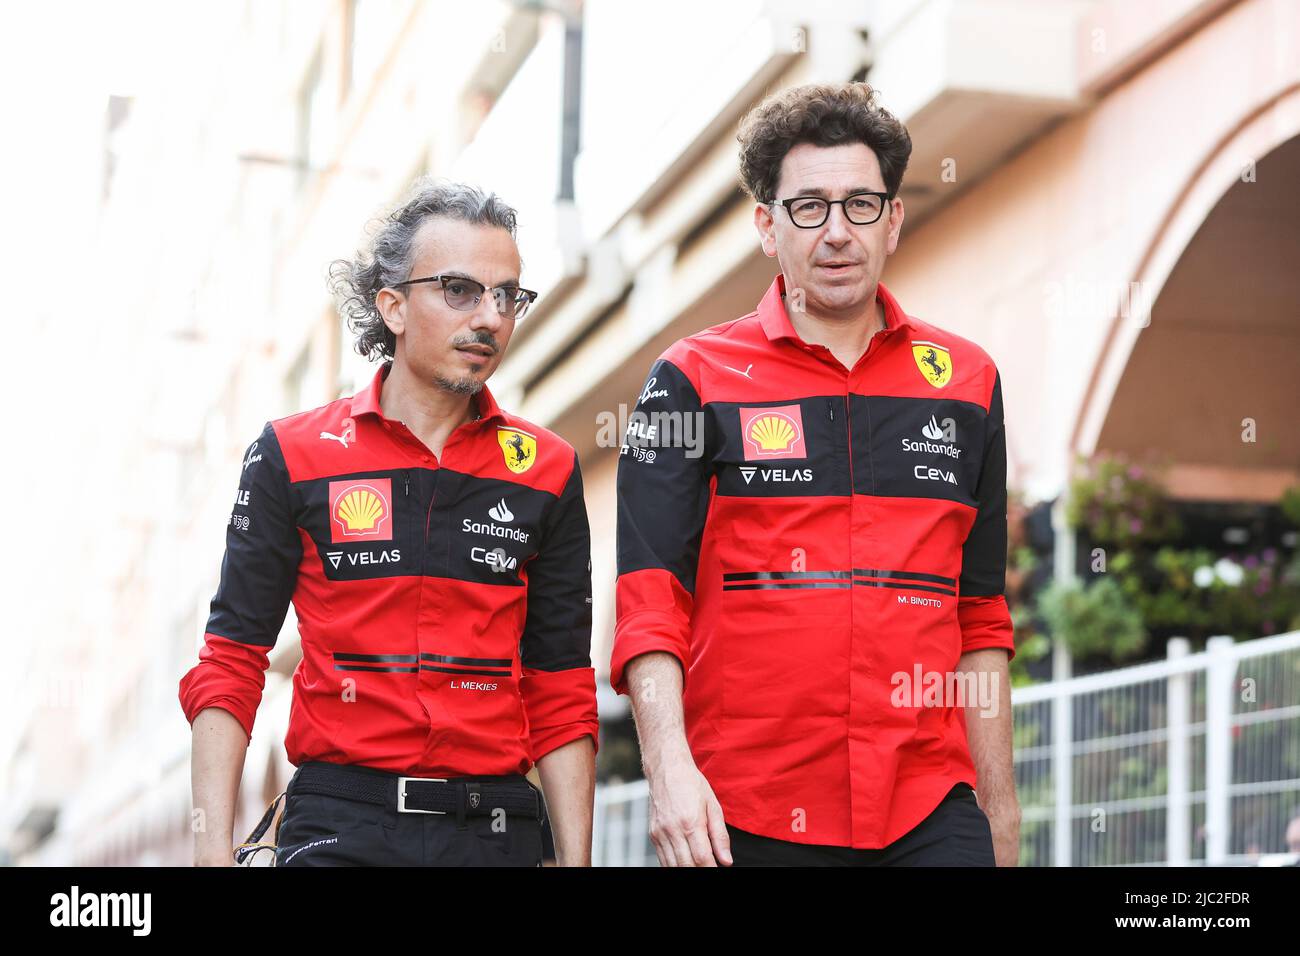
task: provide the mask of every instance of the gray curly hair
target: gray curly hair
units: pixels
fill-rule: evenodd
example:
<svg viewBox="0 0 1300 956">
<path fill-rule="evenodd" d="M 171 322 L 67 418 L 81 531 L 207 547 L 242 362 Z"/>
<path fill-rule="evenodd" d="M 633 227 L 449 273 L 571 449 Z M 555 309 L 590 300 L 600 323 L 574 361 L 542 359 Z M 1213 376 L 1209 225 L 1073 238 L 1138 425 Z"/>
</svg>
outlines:
<svg viewBox="0 0 1300 956">
<path fill-rule="evenodd" d="M 433 180 L 426 177 L 416 181 L 404 203 L 378 220 L 367 249 L 360 250 L 355 259 L 337 259 L 329 267 L 329 286 L 336 299 L 340 314 L 356 337 L 355 346 L 358 353 L 371 360 L 391 359 L 395 356 L 396 337 L 386 326 L 376 306 L 376 296 L 380 290 L 409 278 L 415 255 L 414 238 L 428 218 L 442 217 L 502 228 L 515 238 L 517 212 L 493 193 L 485 194 L 475 187 L 455 182 Z"/>
</svg>

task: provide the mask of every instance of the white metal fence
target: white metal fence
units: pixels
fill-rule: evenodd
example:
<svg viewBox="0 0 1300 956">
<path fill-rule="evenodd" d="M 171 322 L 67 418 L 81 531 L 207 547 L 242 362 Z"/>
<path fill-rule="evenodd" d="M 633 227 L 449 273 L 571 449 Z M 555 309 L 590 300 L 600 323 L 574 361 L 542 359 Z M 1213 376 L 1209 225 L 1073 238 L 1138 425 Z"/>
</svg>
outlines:
<svg viewBox="0 0 1300 956">
<path fill-rule="evenodd" d="M 1228 865 L 1254 862 L 1260 854 L 1283 852 L 1286 823 L 1300 810 L 1300 631 L 1239 643 L 1228 637 L 1210 638 L 1205 651 L 1191 654 L 1186 639 L 1171 639 L 1166 660 L 1013 690 L 1015 765 L 1022 814 L 1021 865 Z M 648 837 L 648 794 L 645 780 L 597 788 L 593 864 L 611 866 L 655 865 L 657 861 Z"/>
</svg>

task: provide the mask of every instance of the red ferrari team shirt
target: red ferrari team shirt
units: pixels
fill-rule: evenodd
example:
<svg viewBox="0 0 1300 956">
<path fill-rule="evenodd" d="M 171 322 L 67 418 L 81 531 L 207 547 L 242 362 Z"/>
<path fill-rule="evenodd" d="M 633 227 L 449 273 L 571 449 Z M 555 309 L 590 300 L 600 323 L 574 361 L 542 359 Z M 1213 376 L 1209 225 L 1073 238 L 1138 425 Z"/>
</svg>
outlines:
<svg viewBox="0 0 1300 956">
<path fill-rule="evenodd" d="M 778 276 L 754 313 L 676 342 L 654 363 L 631 420 L 619 464 L 617 618 L 610 683 L 626 694 L 625 664 L 643 652 L 668 651 L 683 664 L 685 729 L 694 759 L 714 790 L 728 822 L 745 831 L 798 843 L 880 848 L 896 840 L 927 817 L 956 782 L 977 783 L 965 733 L 964 707 L 979 701 L 932 690 L 949 687 L 963 652 L 999 647 L 1014 655 L 1012 627 L 1003 593 L 1006 555 L 1006 457 L 1000 377 L 990 357 L 975 344 L 907 315 L 883 285 L 877 287 L 886 323 L 851 370 L 823 346 L 802 341 L 786 315 L 784 277 Z"/>
<path fill-rule="evenodd" d="M 502 412 L 486 388 L 479 394 L 479 419 L 455 429 L 439 459 L 401 423 L 384 418 L 379 405 L 386 364 L 364 392 L 269 424 L 247 451 L 228 528 L 225 554 L 199 663 L 180 681 L 180 700 L 188 721 L 211 705 L 231 712 L 251 736 L 269 656 L 292 601 L 304 654 L 293 675 L 292 710 L 284 747 L 293 765 L 311 760 L 364 765 L 421 777 L 524 773 L 544 754 L 583 735 L 598 739 L 594 672 L 589 659 L 591 614 L 589 530 L 576 451 L 554 433 Z"/>
</svg>

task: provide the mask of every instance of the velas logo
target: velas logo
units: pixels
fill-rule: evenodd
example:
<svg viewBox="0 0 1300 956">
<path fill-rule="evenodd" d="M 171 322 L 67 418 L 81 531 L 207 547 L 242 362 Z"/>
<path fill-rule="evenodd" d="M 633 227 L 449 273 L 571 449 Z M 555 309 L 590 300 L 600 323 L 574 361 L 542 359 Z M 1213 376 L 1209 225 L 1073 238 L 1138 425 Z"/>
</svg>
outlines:
<svg viewBox="0 0 1300 956">
<path fill-rule="evenodd" d="M 331 542 L 336 544 L 360 541 L 391 541 L 393 537 L 393 525 L 391 505 L 391 480 L 386 477 L 356 480 L 334 481 L 329 482 L 329 506 Z"/>
<path fill-rule="evenodd" d="M 763 408 L 740 408 L 739 411 L 745 461 L 788 459 L 802 459 L 807 458 L 800 405 L 795 404 L 786 406 Z"/>
</svg>

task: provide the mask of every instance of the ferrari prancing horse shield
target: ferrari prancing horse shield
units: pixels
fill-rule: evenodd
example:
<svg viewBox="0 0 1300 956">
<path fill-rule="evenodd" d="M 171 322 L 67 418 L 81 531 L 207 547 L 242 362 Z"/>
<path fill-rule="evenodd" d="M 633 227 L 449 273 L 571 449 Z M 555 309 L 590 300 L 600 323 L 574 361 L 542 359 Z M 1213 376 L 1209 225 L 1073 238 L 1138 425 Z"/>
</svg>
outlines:
<svg viewBox="0 0 1300 956">
<path fill-rule="evenodd" d="M 934 343 L 916 340 L 912 342 L 913 355 L 918 368 L 925 379 L 935 388 L 942 388 L 950 381 L 952 374 L 952 361 L 948 350 Z"/>
<path fill-rule="evenodd" d="M 506 466 L 514 473 L 519 474 L 528 471 L 536 461 L 537 441 L 535 436 L 517 429 L 507 428 L 499 428 L 497 437 L 503 454 Z"/>
</svg>

